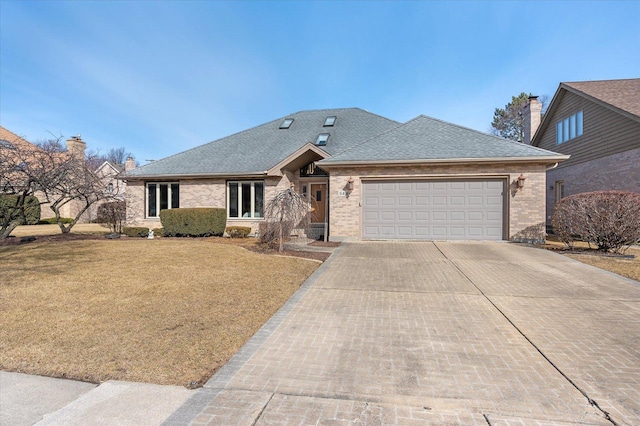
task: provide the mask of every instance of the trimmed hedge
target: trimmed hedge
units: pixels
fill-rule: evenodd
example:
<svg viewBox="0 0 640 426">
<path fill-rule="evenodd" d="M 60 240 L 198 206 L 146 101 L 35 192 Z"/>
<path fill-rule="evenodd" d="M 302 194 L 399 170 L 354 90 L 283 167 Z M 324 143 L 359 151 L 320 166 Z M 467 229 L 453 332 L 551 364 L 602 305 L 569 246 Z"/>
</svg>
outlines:
<svg viewBox="0 0 640 426">
<path fill-rule="evenodd" d="M 616 191 L 597 191 L 572 195 L 562 199 L 556 204 L 552 222 L 554 232 L 568 247 L 573 247 L 574 241 L 581 240 L 595 245 L 599 250 L 619 252 L 632 245 L 640 242 L 640 193 Z"/>
<path fill-rule="evenodd" d="M 147 227 L 123 227 L 122 232 L 124 234 L 130 237 L 147 237 L 149 233 L 149 228 Z"/>
<path fill-rule="evenodd" d="M 40 219 L 40 215 L 41 211 L 39 201 L 36 197 L 31 195 L 26 197 L 24 203 L 25 209 L 22 215 L 22 209 L 14 209 L 18 200 L 19 195 L 0 195 L 0 218 L 4 219 L 9 217 L 12 221 L 17 218 L 20 224 L 33 225 L 38 223 Z"/>
<path fill-rule="evenodd" d="M 52 218 L 43 219 L 38 222 L 38 224 L 57 224 L 56 218 L 52 216 Z M 61 221 L 64 224 L 68 224 L 72 222 L 73 222 L 73 218 L 69 218 L 63 217 L 62 216 Z"/>
<path fill-rule="evenodd" d="M 173 237 L 174 236 L 181 237 L 185 236 L 194 237 L 219 236 L 223 236 L 226 226 L 226 209 L 220 208 L 180 208 L 176 209 L 161 210 L 160 217 L 163 228 L 163 236 Z"/>
<path fill-rule="evenodd" d="M 251 228 L 249 227 L 237 226 L 231 226 L 226 228 L 226 232 L 229 236 L 231 238 L 246 238 L 251 232 Z"/>
<path fill-rule="evenodd" d="M 163 228 L 153 228 L 152 230 L 154 234 L 154 236 L 163 236 Z"/>
</svg>

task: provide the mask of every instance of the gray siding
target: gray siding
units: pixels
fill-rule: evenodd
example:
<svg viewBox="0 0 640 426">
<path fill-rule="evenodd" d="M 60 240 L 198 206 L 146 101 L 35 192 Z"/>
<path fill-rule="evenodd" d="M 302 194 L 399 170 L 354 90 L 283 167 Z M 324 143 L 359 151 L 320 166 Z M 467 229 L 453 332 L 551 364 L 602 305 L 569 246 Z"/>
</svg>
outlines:
<svg viewBox="0 0 640 426">
<path fill-rule="evenodd" d="M 572 158 L 561 163 L 557 168 L 563 168 L 588 161 L 638 148 L 640 148 L 640 123 L 585 98 L 569 92 L 565 92 L 561 99 L 540 139 L 538 147 L 564 154 L 570 154 Z M 557 122 L 581 110 L 584 112 L 583 125 L 583 135 L 572 140 L 556 145 L 556 126 Z"/>
</svg>

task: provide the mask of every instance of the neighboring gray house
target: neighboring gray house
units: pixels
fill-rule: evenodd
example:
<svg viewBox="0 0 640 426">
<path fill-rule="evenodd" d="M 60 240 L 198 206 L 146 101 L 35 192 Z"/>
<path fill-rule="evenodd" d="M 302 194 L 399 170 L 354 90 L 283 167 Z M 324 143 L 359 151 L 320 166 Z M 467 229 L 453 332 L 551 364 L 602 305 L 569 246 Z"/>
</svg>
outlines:
<svg viewBox="0 0 640 426">
<path fill-rule="evenodd" d="M 541 122 L 536 100 L 532 99 L 532 107 L 525 111 L 532 124 L 529 133 L 534 134 L 531 145 L 569 155 L 569 159 L 547 173 L 546 203 L 547 207 L 546 217 L 549 222 L 556 202 L 565 196 L 585 192 L 601 190 L 616 190 L 640 192 L 640 79 L 625 79 L 560 83 L 558 88 Z"/>
<path fill-rule="evenodd" d="M 301 111 L 129 171 L 121 176 L 127 181 L 127 220 L 130 225 L 160 226 L 159 213 L 162 209 L 182 207 L 218 207 L 227 209 L 228 224 L 249 226 L 256 230 L 263 217 L 263 206 L 277 191 L 291 186 L 315 201 L 312 221 L 334 241 L 354 239 L 415 239 L 544 241 L 546 169 L 568 157 L 549 151 L 510 141 L 428 117 L 420 116 L 403 124 L 356 108 Z"/>
</svg>

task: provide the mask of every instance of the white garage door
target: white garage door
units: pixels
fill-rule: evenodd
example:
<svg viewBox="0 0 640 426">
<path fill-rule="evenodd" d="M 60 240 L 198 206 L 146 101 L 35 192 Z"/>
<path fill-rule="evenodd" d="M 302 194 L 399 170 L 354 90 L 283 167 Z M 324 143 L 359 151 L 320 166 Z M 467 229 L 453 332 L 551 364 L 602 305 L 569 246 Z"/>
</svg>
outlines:
<svg viewBox="0 0 640 426">
<path fill-rule="evenodd" d="M 505 180 L 501 179 L 464 180 L 378 181 L 363 181 L 363 209 L 362 238 L 367 239 L 433 239 L 456 240 L 502 240 L 504 225 L 504 202 Z"/>
</svg>

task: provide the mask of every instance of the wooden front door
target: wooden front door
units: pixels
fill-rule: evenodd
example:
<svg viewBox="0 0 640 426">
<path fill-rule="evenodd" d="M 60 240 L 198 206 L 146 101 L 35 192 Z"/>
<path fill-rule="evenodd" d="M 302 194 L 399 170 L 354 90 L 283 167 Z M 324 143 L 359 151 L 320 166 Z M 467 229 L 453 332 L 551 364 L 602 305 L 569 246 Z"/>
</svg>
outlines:
<svg viewBox="0 0 640 426">
<path fill-rule="evenodd" d="M 327 183 L 319 184 L 315 184 L 311 183 L 310 186 L 310 192 L 312 208 L 312 223 L 326 223 L 326 210 L 327 202 L 326 198 L 327 194 Z"/>
</svg>

